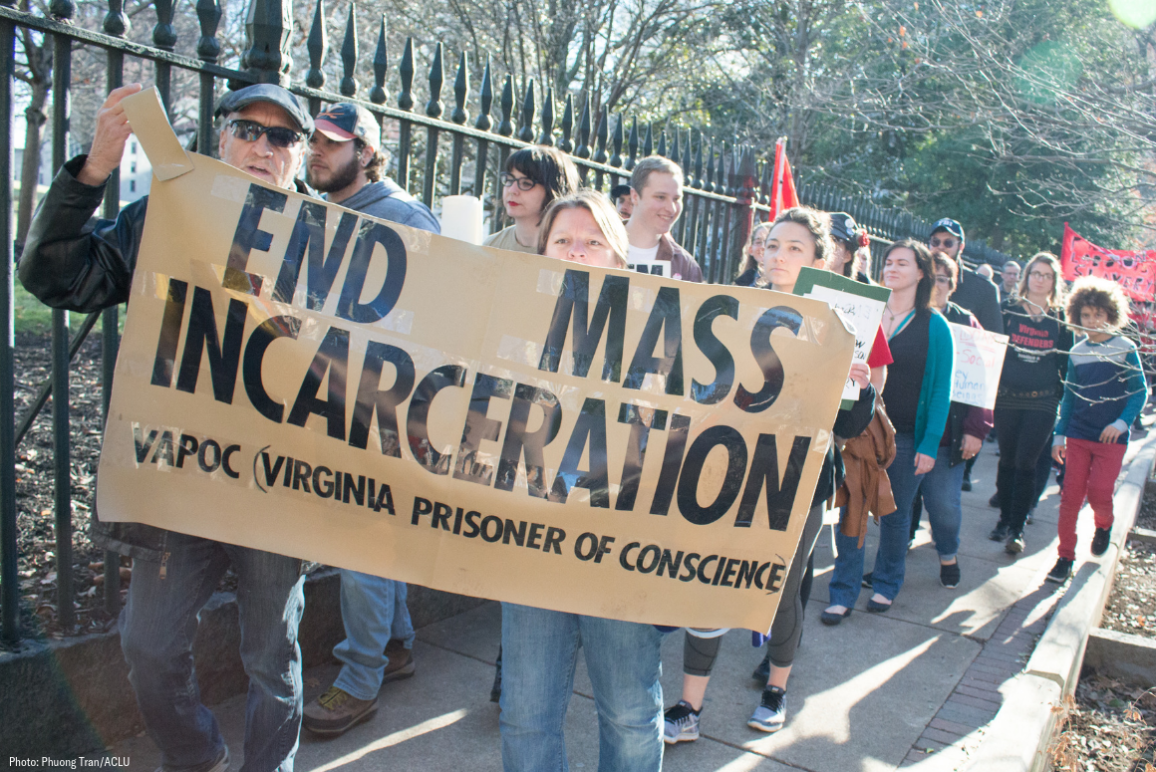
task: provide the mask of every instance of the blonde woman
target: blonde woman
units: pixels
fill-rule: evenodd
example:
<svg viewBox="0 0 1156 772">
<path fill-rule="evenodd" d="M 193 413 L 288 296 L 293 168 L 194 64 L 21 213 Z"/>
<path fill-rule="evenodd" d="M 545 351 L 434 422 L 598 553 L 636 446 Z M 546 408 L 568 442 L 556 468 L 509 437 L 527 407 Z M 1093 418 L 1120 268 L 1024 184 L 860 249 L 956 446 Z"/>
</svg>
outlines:
<svg viewBox="0 0 1156 772">
<path fill-rule="evenodd" d="M 1031 258 L 1021 276 L 1017 292 L 1002 305 L 1003 323 L 1009 342 L 998 390 L 994 416 L 1000 454 L 997 479 L 1001 520 L 988 536 L 994 541 L 1004 541 L 1007 554 L 1016 555 L 1024 550 L 1023 531 L 1028 513 L 1036 497 L 1036 465 L 1051 439 L 1074 337 L 1063 321 L 1063 292 L 1059 260 L 1051 253 L 1039 253 Z"/>
</svg>

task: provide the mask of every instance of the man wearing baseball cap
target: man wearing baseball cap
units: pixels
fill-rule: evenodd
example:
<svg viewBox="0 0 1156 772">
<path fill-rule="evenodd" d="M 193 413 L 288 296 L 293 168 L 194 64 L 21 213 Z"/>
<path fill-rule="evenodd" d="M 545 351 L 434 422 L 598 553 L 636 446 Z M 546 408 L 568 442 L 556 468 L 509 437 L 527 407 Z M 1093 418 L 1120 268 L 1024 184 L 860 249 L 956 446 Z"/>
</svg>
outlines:
<svg viewBox="0 0 1156 772">
<path fill-rule="evenodd" d="M 192 650 L 200 613 L 229 567 L 236 573 L 242 660 L 249 682 L 244 745 L 245 769 L 291 772 L 297 747 L 303 706 L 301 655 L 296 635 L 304 604 L 302 562 L 298 559 L 133 523 L 103 523 L 94 519 L 92 537 L 99 546 L 133 557 L 132 579 L 119 624 L 130 679 L 148 732 L 162 752 L 162 770 L 222 772 L 228 768 L 229 754 L 214 715 L 200 702 Z M 113 90 L 98 112 L 91 151 L 68 161 L 56 175 L 32 223 L 19 266 L 20 280 L 38 299 L 55 308 L 91 312 L 125 302 L 128 297 L 147 210 L 147 196 L 125 207 L 114 221 L 97 220 L 94 227 L 85 227 L 103 201 L 107 178 L 120 164 L 130 129 L 121 101 L 142 89 L 138 83 Z M 221 160 L 274 186 L 309 193 L 296 179 L 314 123 L 297 98 L 277 85 L 261 84 L 234 91 L 221 99 L 216 115 L 222 119 L 218 150 Z"/>
<path fill-rule="evenodd" d="M 406 603 L 407 589 L 406 583 L 349 570 L 341 569 L 341 606 L 345 637 L 332 651 L 343 667 L 333 685 L 304 709 L 303 725 L 307 730 L 322 736 L 337 736 L 359 723 L 371 719 L 378 709 L 378 694 L 383 683 L 413 676 L 415 667 L 411 651 L 415 635 Z M 380 125 L 366 108 L 352 103 L 335 103 L 315 117 L 315 132 L 309 143 L 307 172 L 308 182 L 330 202 L 379 218 L 438 233 L 440 226 L 428 208 L 383 174 L 386 161 L 380 146 Z"/>
<path fill-rule="evenodd" d="M 380 128 L 378 122 L 365 107 L 351 103 L 336 103 L 315 117 L 316 130 L 309 143 L 309 152 L 306 167 L 309 184 L 324 195 L 326 200 L 375 217 L 440 234 L 440 226 L 427 206 L 410 195 L 394 181 L 383 174 L 387 162 L 380 143 Z"/>
<path fill-rule="evenodd" d="M 957 288 L 952 296 L 952 302 L 973 313 L 983 328 L 988 331 L 1003 333 L 1003 322 L 999 304 L 998 290 L 992 283 L 981 277 L 965 265 L 962 259 L 965 241 L 963 228 L 958 221 L 950 218 L 942 218 L 934 223 L 928 243 L 932 251 L 941 251 L 957 262 L 959 269 L 959 279 Z"/>
</svg>

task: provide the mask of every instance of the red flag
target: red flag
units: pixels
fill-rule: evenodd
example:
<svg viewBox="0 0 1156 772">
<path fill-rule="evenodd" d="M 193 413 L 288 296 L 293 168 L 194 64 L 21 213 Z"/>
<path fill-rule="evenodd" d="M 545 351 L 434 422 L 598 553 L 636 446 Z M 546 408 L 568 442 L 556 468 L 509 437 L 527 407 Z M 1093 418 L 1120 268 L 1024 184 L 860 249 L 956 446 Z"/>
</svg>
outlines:
<svg viewBox="0 0 1156 772">
<path fill-rule="evenodd" d="M 770 202 L 771 210 L 768 218 L 772 220 L 783 210 L 799 206 L 799 202 L 790 165 L 785 152 L 786 138 L 778 138 L 776 143 L 773 176 Z"/>
<path fill-rule="evenodd" d="M 1156 250 L 1138 252 L 1106 249 L 1092 244 L 1075 232 L 1065 223 L 1061 255 L 1061 262 L 1064 280 L 1073 281 L 1083 275 L 1093 275 L 1117 282 L 1129 297 L 1138 301 L 1152 301 L 1156 295 Z"/>
</svg>

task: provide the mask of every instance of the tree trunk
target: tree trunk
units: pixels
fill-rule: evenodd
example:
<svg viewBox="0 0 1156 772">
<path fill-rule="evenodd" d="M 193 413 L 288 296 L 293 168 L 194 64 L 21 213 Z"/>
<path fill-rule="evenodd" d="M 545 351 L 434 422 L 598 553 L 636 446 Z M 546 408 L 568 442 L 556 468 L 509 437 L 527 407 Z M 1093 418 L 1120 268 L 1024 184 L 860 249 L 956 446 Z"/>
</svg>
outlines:
<svg viewBox="0 0 1156 772">
<path fill-rule="evenodd" d="M 37 203 L 37 189 L 43 141 L 43 128 L 47 121 L 45 107 L 50 89 L 50 81 L 37 80 L 32 83 L 32 99 L 25 112 L 26 124 L 25 144 L 22 161 L 20 194 L 18 203 L 16 241 L 23 244 Z"/>
</svg>

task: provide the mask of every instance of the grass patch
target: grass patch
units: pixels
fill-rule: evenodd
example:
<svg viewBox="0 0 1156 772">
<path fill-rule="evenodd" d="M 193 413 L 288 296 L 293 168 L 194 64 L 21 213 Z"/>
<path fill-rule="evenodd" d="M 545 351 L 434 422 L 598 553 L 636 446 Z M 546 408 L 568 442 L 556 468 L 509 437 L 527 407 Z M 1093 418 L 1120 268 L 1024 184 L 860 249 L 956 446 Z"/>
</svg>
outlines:
<svg viewBox="0 0 1156 772">
<path fill-rule="evenodd" d="M 14 325 L 16 334 L 45 335 L 52 331 L 52 309 L 42 303 L 32 295 L 17 281 L 14 294 Z M 87 314 L 72 312 L 69 316 L 69 327 L 72 332 L 76 331 L 84 324 Z M 98 320 L 90 335 L 100 335 L 102 328 L 102 320 Z M 119 314 L 120 329 L 123 333 L 124 313 Z"/>
</svg>

